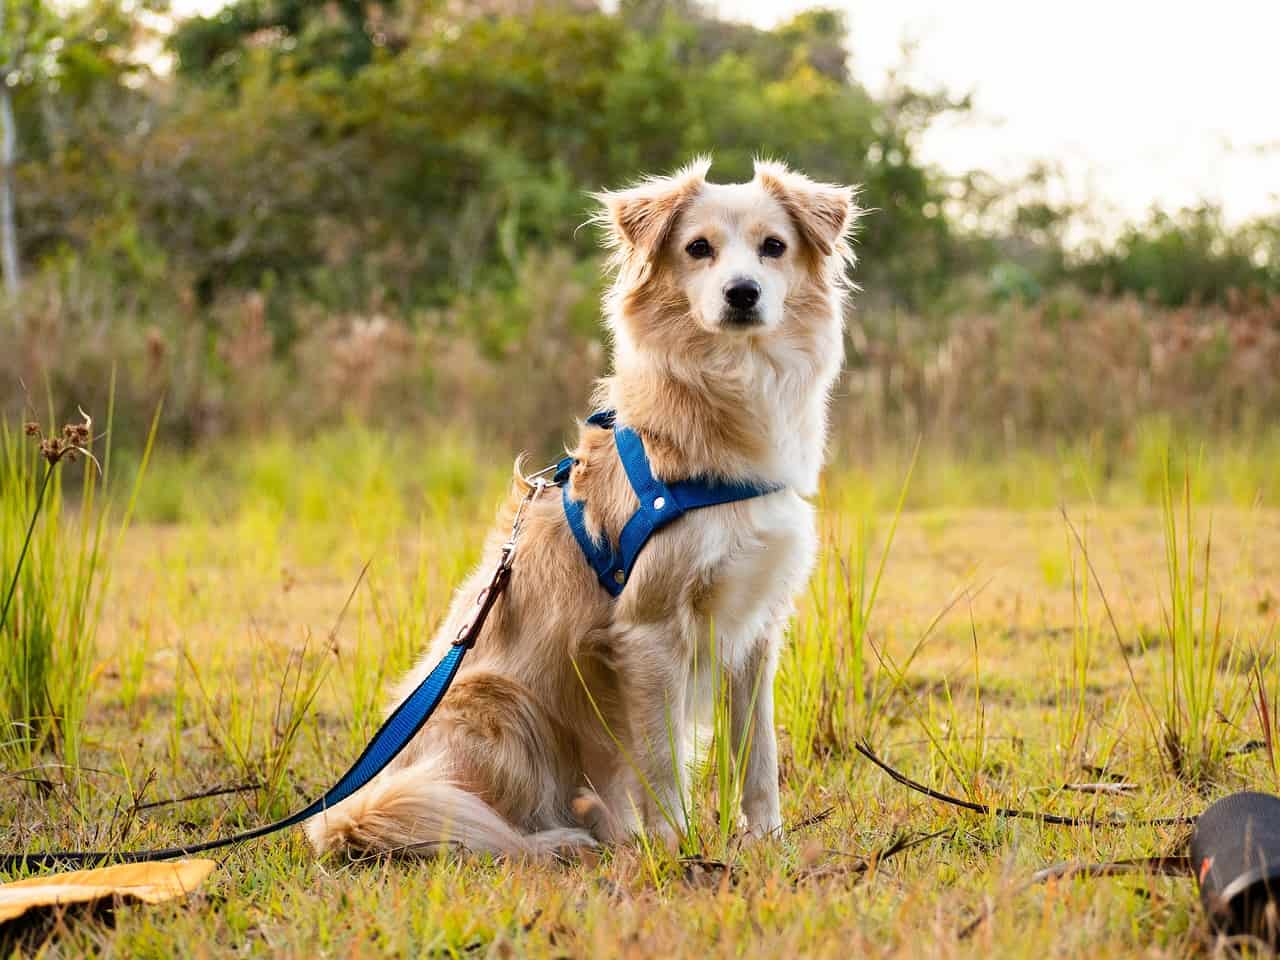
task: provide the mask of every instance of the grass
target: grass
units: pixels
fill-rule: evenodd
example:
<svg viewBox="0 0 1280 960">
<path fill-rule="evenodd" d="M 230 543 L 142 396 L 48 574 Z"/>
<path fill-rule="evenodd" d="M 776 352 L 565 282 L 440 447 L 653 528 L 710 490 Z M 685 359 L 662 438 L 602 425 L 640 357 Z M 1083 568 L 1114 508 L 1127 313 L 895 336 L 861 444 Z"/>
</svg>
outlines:
<svg viewBox="0 0 1280 960">
<path fill-rule="evenodd" d="M 1244 651 L 1238 637 L 1224 634 L 1222 597 L 1215 596 L 1212 586 L 1212 527 L 1203 534 L 1203 556 L 1197 552 L 1198 541 L 1191 506 L 1191 474 L 1189 468 L 1183 475 L 1181 512 L 1175 502 L 1172 481 L 1167 471 L 1162 508 L 1168 584 L 1168 603 L 1163 619 L 1167 643 L 1162 644 L 1163 680 L 1160 690 L 1164 717 L 1164 738 L 1170 770 L 1176 776 L 1194 781 L 1216 779 L 1231 747 L 1231 732 L 1245 709 L 1246 672 L 1239 667 Z M 1183 518 L 1179 532 L 1179 512 Z"/>
<path fill-rule="evenodd" d="M 1213 797 L 1237 788 L 1277 788 L 1275 622 L 1280 585 L 1280 509 L 1235 492 L 1247 479 L 1182 477 L 1177 461 L 1154 504 L 1136 474 L 1097 481 L 1091 497 L 1067 497 L 1070 528 L 1046 492 L 1013 509 L 993 509 L 973 492 L 1003 467 L 972 465 L 980 480 L 924 449 L 901 507 L 905 466 L 832 470 L 822 498 L 824 558 L 794 620 L 776 691 L 785 837 L 754 845 L 741 842 L 732 815 L 738 785 L 722 697 L 694 783 L 684 860 L 643 842 L 554 866 L 452 856 L 417 863 L 316 861 L 296 832 L 227 852 L 205 889 L 177 905 L 117 910 L 114 926 L 70 919 L 47 932 L 46 956 L 378 955 L 494 956 L 847 955 L 1207 955 L 1194 884 L 1178 879 L 1065 880 L 1014 895 L 1035 869 L 1062 860 L 1094 861 L 1170 852 L 1185 838 L 1179 829 L 1128 824 L 1074 830 L 957 812 L 898 788 L 852 749 L 864 735 L 887 761 L 936 788 L 988 803 L 1066 813 L 1147 816 L 1197 812 Z M 115 543 L 90 659 L 76 770 L 61 769 L 44 743 L 37 777 L 7 758 L 0 782 L 0 833 L 5 847 L 154 846 L 254 825 L 314 797 L 352 759 L 376 724 L 384 691 L 426 641 L 491 522 L 507 465 L 449 443 L 437 453 L 401 438 L 347 431 L 302 444 L 269 437 L 232 456 L 204 452 L 195 471 L 173 453 L 160 458 L 141 490 L 137 522 Z M 1119 780 L 1134 786 L 1122 796 L 1080 792 L 1064 785 Z M 957 932 L 990 903 L 995 913 L 966 941 Z M 153 490 L 180 477 L 209 497 Z M 64 504 L 58 530 L 74 532 L 85 514 Z M 1063 477 L 1076 467 L 1043 459 L 1033 474 Z M 1177 731 L 1183 763 L 1171 763 L 1166 730 Z M 224 786 L 238 792 L 152 806 Z M 1209 447 L 1201 462 L 1236 469 Z M 1263 472 L 1246 457 L 1240 478 Z"/>
<path fill-rule="evenodd" d="M 38 424 L 29 422 L 21 433 L 0 422 L 0 555 L 4 595 L 0 615 L 0 755 L 11 765 L 33 767 L 45 749 L 57 755 L 64 770 L 79 769 L 85 710 L 94 680 L 96 636 L 110 575 L 113 540 L 108 529 L 110 509 L 101 502 L 110 466 L 110 443 L 106 445 L 101 462 L 95 454 L 92 420 L 81 411 L 82 420 L 45 435 Z M 78 461 L 81 466 L 81 483 L 75 516 L 64 517 L 62 474 Z M 155 433 L 154 421 L 136 475 L 139 480 L 145 473 Z M 130 498 L 121 511 L 121 529 L 127 528 L 135 500 Z"/>
</svg>

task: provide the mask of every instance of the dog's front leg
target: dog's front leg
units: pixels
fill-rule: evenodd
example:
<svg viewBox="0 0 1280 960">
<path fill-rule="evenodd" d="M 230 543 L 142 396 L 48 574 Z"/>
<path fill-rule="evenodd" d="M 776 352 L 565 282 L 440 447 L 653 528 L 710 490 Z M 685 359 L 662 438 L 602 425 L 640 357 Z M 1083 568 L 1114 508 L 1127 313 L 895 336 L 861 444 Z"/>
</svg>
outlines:
<svg viewBox="0 0 1280 960">
<path fill-rule="evenodd" d="M 624 741 L 633 778 L 626 801 L 638 812 L 645 829 L 657 834 L 668 846 L 676 846 L 687 830 L 685 782 L 687 771 L 687 687 L 690 667 L 681 642 L 673 643 L 668 630 L 653 624 L 637 625 L 619 631 L 615 653 L 620 697 L 627 726 Z"/>
<path fill-rule="evenodd" d="M 750 737 L 742 776 L 742 809 L 748 833 L 757 838 L 780 834 L 782 826 L 779 795 L 777 746 L 774 724 L 773 690 L 782 625 L 773 625 L 764 635 L 731 676 L 731 730 L 735 757 L 742 756 L 743 739 Z"/>
</svg>

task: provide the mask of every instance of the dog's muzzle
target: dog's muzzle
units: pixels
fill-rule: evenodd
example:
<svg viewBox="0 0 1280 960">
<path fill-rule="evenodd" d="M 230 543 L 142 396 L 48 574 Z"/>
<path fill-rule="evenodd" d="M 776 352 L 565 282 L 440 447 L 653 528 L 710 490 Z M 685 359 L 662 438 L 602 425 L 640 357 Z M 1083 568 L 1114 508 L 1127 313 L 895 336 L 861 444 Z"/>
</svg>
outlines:
<svg viewBox="0 0 1280 960">
<path fill-rule="evenodd" d="M 756 326 L 762 322 L 757 307 L 762 289 L 756 281 L 741 277 L 733 280 L 724 290 L 724 296 L 726 307 L 722 314 L 721 321 L 726 327 L 741 328 Z"/>
</svg>

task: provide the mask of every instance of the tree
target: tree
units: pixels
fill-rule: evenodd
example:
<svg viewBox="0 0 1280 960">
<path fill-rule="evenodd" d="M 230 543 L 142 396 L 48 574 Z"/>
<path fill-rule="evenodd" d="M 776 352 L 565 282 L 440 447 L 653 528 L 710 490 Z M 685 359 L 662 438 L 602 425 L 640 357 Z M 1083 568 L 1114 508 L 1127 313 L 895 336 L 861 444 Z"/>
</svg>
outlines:
<svg viewBox="0 0 1280 960">
<path fill-rule="evenodd" d="M 21 284 L 13 184 L 17 155 L 18 135 L 12 93 L 25 76 L 37 69 L 44 46 L 50 39 L 45 29 L 43 3 L 38 0 L 0 0 L 0 264 L 6 291 L 12 299 L 20 292 Z"/>
<path fill-rule="evenodd" d="M 139 85 L 149 71 L 139 53 L 149 29 L 144 15 L 166 0 L 143 0 L 126 4 L 120 0 L 86 0 L 62 8 L 44 0 L 0 0 L 0 265 L 6 291 L 12 300 L 20 292 L 23 245 L 19 236 L 19 204 L 40 198 L 26 195 L 51 192 L 45 185 L 57 154 L 69 150 L 84 155 L 83 129 L 63 130 L 68 115 L 101 117 L 121 112 L 122 95 Z M 23 179 L 24 167 L 39 167 L 37 177 Z"/>
<path fill-rule="evenodd" d="M 180 73 L 188 77 L 236 80 L 254 48 L 267 48 L 282 65 L 300 72 L 335 67 L 345 76 L 352 76 L 371 61 L 377 48 L 398 45 L 389 21 L 396 6 L 395 0 L 340 0 L 321 4 L 310 0 L 236 0 L 209 17 L 194 17 L 180 23 L 170 40 Z"/>
</svg>

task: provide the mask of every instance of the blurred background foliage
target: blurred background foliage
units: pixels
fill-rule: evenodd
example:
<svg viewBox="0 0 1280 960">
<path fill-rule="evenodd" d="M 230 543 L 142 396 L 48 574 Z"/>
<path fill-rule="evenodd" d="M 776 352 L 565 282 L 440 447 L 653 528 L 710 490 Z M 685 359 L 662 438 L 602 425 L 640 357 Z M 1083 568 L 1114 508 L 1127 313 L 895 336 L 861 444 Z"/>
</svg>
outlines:
<svg viewBox="0 0 1280 960">
<path fill-rule="evenodd" d="M 858 82 L 844 45 L 851 26 L 835 11 L 811 10 L 768 31 L 722 20 L 689 1 L 625 0 L 611 13 L 583 0 L 453 0 L 445 2 L 238 0 L 209 17 L 175 18 L 159 0 L 93 0 L 72 4 L 4 0 L 0 58 L 16 153 L 3 170 L 14 202 L 15 273 L 0 330 L 0 370 L 10 408 L 31 392 L 98 406 L 115 367 L 121 433 L 136 436 L 163 395 L 166 436 L 192 442 L 245 431 L 314 429 L 349 417 L 385 423 L 450 423 L 539 451 L 558 443 L 606 360 L 598 325 L 599 237 L 585 227 L 591 191 L 675 167 L 701 151 L 715 154 L 714 179 L 748 179 L 755 155 L 780 157 L 817 178 L 862 184 L 857 305 L 850 317 L 849 374 L 837 407 L 841 449 L 854 455 L 910 433 L 964 448 L 1094 437 L 1119 450 L 1134 440 L 1134 423 L 1151 414 L 1205 429 L 1262 430 L 1280 409 L 1271 374 L 1280 363 L 1280 216 L 1230 226 L 1213 206 L 1163 213 L 1107 233 L 1085 230 L 1091 211 L 1054 203 L 1050 170 L 1002 184 L 980 172 L 950 177 L 919 160 L 920 136 L 942 117 L 969 110 L 967 99 L 894 81 L 874 97 Z"/>
</svg>

